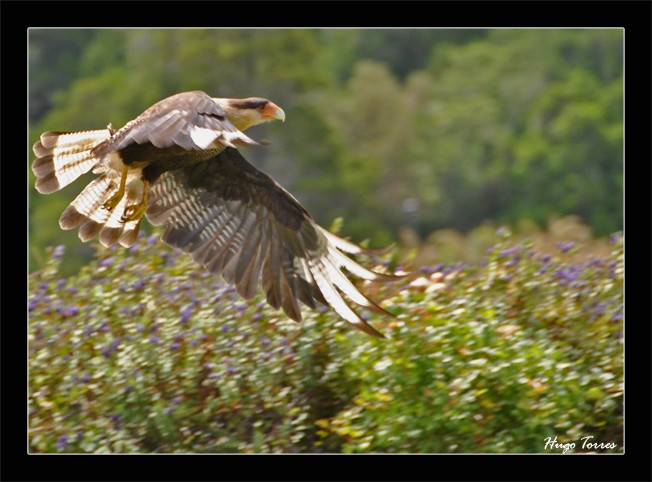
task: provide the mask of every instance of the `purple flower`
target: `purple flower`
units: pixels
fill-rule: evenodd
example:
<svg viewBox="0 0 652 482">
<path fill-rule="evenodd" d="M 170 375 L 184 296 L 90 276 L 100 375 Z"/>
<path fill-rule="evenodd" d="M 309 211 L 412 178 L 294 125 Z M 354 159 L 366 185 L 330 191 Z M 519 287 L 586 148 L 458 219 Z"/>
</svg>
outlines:
<svg viewBox="0 0 652 482">
<path fill-rule="evenodd" d="M 68 446 L 68 439 L 67 435 L 63 434 L 58 437 L 56 444 L 56 450 L 59 451 L 64 451 Z"/>
<path fill-rule="evenodd" d="M 67 317 L 75 316 L 79 314 L 79 309 L 75 306 L 71 305 L 66 307 L 61 312 L 62 316 Z"/>
<path fill-rule="evenodd" d="M 182 323 L 186 323 L 190 318 L 193 312 L 192 306 L 187 306 L 181 313 L 181 321 Z"/>
<path fill-rule="evenodd" d="M 101 267 L 108 267 L 113 263 L 114 259 L 113 257 L 109 257 L 102 260 L 99 265 Z"/>
<path fill-rule="evenodd" d="M 160 338 L 158 336 L 154 335 L 153 335 L 149 337 L 149 341 L 152 343 L 157 344 L 160 342 Z"/>
<path fill-rule="evenodd" d="M 139 290 L 144 288 L 146 284 L 142 279 L 140 279 L 138 280 L 132 284 L 131 288 L 135 290 Z"/>
<path fill-rule="evenodd" d="M 511 247 L 513 248 L 508 248 L 499 252 L 499 258 L 505 258 L 510 256 L 514 254 L 518 251 L 516 247 Z"/>
<path fill-rule="evenodd" d="M 562 267 L 555 272 L 555 276 L 556 276 L 564 283 L 577 280 L 578 274 L 576 270 L 571 267 Z"/>
<path fill-rule="evenodd" d="M 65 248 L 66 249 L 64 245 L 59 245 L 55 247 L 53 251 L 53 257 L 56 259 L 61 259 L 63 256 L 65 252 Z"/>
<path fill-rule="evenodd" d="M 67 281 L 66 279 L 60 279 L 57 281 L 56 288 L 57 290 L 61 290 L 66 285 Z"/>
<path fill-rule="evenodd" d="M 120 415 L 116 414 L 115 414 L 111 416 L 111 422 L 113 423 L 114 429 L 119 430 L 121 426 L 120 421 L 121 423 L 121 419 Z"/>
<path fill-rule="evenodd" d="M 181 343 L 179 342 L 174 342 L 170 344 L 170 349 L 175 350 L 177 350 L 179 347 L 180 349 Z"/>
<path fill-rule="evenodd" d="M 573 249 L 575 245 L 575 243 L 571 242 L 557 242 L 556 245 L 562 252 L 566 253 Z"/>
<path fill-rule="evenodd" d="M 517 254 L 513 256 L 507 261 L 506 266 L 509 267 L 516 265 L 520 261 L 521 257 L 520 254 Z"/>
<path fill-rule="evenodd" d="M 595 303 L 594 306 L 594 310 L 593 310 L 595 314 L 599 315 L 603 313 L 605 309 L 606 305 L 606 303 Z"/>
</svg>

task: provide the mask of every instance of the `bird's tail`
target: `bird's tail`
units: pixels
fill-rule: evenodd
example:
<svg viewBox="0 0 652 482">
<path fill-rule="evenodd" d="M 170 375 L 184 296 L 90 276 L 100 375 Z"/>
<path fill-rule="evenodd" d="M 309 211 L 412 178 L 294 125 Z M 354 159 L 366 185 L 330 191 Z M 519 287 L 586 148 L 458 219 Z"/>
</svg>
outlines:
<svg viewBox="0 0 652 482">
<path fill-rule="evenodd" d="M 92 149 L 111 136 L 109 129 L 98 130 L 78 132 L 59 132 L 51 131 L 43 133 L 40 138 L 33 146 L 33 150 L 37 157 L 32 165 L 32 169 L 37 178 L 35 186 L 40 193 L 47 194 L 60 190 L 94 167 L 101 160 L 96 158 Z"/>
<path fill-rule="evenodd" d="M 85 188 L 66 209 L 62 214 L 59 220 L 60 227 L 65 230 L 73 229 L 79 226 L 78 236 L 85 243 L 98 235 L 101 244 L 107 247 L 119 242 L 122 246 L 129 247 L 136 241 L 141 219 L 126 222 L 121 219 L 127 207 L 141 202 L 143 194 L 143 183 L 140 177 L 140 172 L 130 174 L 126 183 L 124 196 L 114 208 L 110 210 L 104 207 L 105 203 L 118 192 L 120 181 L 120 172 L 109 168 L 88 184 Z"/>
<path fill-rule="evenodd" d="M 97 236 L 104 246 L 111 246 L 118 242 L 124 246 L 131 246 L 136 240 L 141 219 L 125 222 L 121 219 L 127 206 L 137 204 L 142 200 L 143 186 L 139 170 L 129 174 L 124 195 L 118 204 L 110 210 L 103 206 L 119 190 L 122 160 L 115 159 L 100 159 L 95 156 L 95 147 L 112 136 L 109 129 L 68 133 L 62 132 L 45 132 L 32 148 L 37 157 L 31 167 L 37 177 L 36 188 L 40 193 L 50 193 L 58 191 L 92 169 L 99 176 L 89 183 L 61 215 L 59 222 L 61 229 L 68 230 L 79 227 L 78 236 L 84 243 Z"/>
</svg>

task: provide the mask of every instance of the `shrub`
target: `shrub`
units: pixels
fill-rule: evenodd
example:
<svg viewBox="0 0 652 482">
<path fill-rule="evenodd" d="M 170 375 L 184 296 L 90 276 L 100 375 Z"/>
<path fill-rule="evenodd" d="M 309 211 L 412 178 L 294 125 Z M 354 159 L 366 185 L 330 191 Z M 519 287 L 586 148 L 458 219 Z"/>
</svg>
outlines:
<svg viewBox="0 0 652 482">
<path fill-rule="evenodd" d="M 153 237 L 141 236 L 133 248 L 98 249 L 96 259 L 71 278 L 58 278 L 62 248 L 50 249 L 48 266 L 30 276 L 29 289 L 29 415 L 30 452 L 544 452 L 544 438 L 555 435 L 561 444 L 591 434 L 594 441 L 613 442 L 622 450 L 622 239 L 615 235 L 612 256 L 575 263 L 566 261 L 576 247 L 561 243 L 557 255 L 537 254 L 527 242 L 517 243 L 502 229 L 500 242 L 489 251 L 486 264 L 475 268 L 458 265 L 427 267 L 395 285 L 361 287 L 397 317 L 371 320 L 390 340 L 375 340 L 349 328 L 331 311 L 304 311 L 305 321 L 299 326 L 268 306 L 261 295 L 247 303 L 229 286 L 195 266 L 188 256 L 176 252 Z"/>
</svg>

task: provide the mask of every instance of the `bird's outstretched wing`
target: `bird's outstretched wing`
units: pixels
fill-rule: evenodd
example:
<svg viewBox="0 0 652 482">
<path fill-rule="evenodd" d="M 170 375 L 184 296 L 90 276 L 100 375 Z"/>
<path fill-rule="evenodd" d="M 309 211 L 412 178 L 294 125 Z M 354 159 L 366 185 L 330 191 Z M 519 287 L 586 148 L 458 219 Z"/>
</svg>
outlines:
<svg viewBox="0 0 652 482">
<path fill-rule="evenodd" d="M 289 317 L 300 322 L 302 317 L 298 301 L 313 309 L 319 304 L 332 306 L 339 315 L 362 331 L 377 337 L 383 337 L 352 308 L 355 304 L 379 313 L 387 313 L 357 290 L 340 268 L 367 280 L 388 280 L 397 278 L 366 269 L 345 254 L 369 254 L 374 250 L 367 250 L 332 234 L 319 226 L 297 200 L 268 175 L 254 167 L 235 148 L 229 148 L 207 161 L 164 173 L 151 189 L 146 216 L 153 225 L 168 224 L 162 239 L 174 247 L 191 254 L 192 258 L 211 272 L 221 274 L 228 283 L 235 285 L 238 293 L 246 299 L 253 298 L 260 279 L 269 304 L 276 308 L 282 307 Z"/>
</svg>

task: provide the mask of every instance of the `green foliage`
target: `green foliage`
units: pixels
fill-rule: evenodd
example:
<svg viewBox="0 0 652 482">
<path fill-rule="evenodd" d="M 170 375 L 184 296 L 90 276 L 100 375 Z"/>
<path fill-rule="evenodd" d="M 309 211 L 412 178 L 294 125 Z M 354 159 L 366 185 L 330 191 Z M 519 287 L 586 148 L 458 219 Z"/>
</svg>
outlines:
<svg viewBox="0 0 652 482">
<path fill-rule="evenodd" d="M 487 265 L 479 271 L 454 270 L 444 276 L 439 272 L 412 282 L 410 286 L 384 304 L 398 319 L 390 324 L 392 342 L 382 352 L 361 344 L 348 360 L 349 375 L 360 381 L 360 392 L 353 405 L 328 422 L 329 429 L 346 437 L 345 452 L 544 452 L 541 441 L 550 436 L 572 442 L 589 433 L 599 439 L 622 444 L 622 253 L 617 246 L 612 259 L 593 261 L 578 265 L 534 253 L 527 243 L 512 246 L 507 234 L 505 240 L 491 250 Z M 569 245 L 560 245 L 562 252 L 574 249 Z"/>
<path fill-rule="evenodd" d="M 332 311 L 318 312 L 304 311 L 304 324 L 295 324 L 265 304 L 260 295 L 248 302 L 239 298 L 236 291 L 194 265 L 191 260 L 159 242 L 156 236 L 141 236 L 133 248 L 97 249 L 96 259 L 69 279 L 58 274 L 64 247 L 50 249 L 46 267 L 29 278 L 29 423 L 31 452 L 247 452 L 268 453 L 327 452 L 544 452 L 544 438 L 556 435 L 562 444 L 592 434 L 597 441 L 617 443 L 616 452 L 622 451 L 622 337 L 623 267 L 622 237 L 613 235 L 611 255 L 578 263 L 568 261 L 577 248 L 570 243 L 560 244 L 554 256 L 538 254 L 527 241 L 516 243 L 505 229 L 499 230 L 500 242 L 490 250 L 485 265 L 474 268 L 459 265 L 426 267 L 410 279 L 388 286 L 362 285 L 363 290 L 394 314 L 396 318 L 370 318 L 390 339 L 374 340 L 345 325 Z"/>
</svg>

